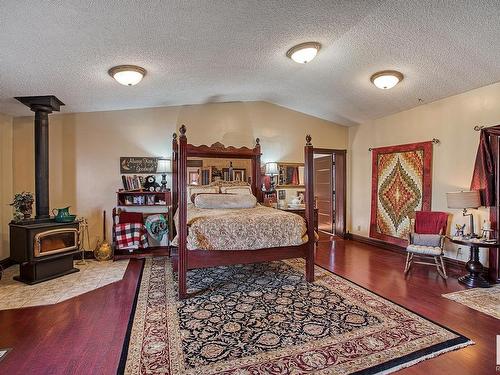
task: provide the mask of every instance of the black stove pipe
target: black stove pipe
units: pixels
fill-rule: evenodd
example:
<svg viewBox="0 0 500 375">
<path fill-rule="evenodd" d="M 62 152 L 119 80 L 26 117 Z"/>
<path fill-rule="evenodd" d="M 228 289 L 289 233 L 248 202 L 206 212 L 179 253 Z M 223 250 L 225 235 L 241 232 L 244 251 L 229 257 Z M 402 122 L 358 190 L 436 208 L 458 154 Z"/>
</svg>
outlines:
<svg viewBox="0 0 500 375">
<path fill-rule="evenodd" d="M 30 107 L 31 110 L 35 112 L 34 129 L 35 153 L 35 191 L 36 219 L 46 219 L 50 217 L 49 204 L 49 119 L 48 115 L 54 111 L 59 111 L 60 105 L 65 105 L 61 101 L 54 96 L 34 96 L 32 97 L 16 97 L 20 102 Z"/>
</svg>

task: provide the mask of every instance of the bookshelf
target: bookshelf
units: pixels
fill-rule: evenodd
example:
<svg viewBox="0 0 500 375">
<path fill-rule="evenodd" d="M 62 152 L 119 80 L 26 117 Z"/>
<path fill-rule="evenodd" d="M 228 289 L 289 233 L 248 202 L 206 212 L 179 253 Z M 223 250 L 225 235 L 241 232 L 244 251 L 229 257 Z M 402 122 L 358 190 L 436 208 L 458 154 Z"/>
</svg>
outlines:
<svg viewBox="0 0 500 375">
<path fill-rule="evenodd" d="M 169 191 L 160 192 L 140 191 L 117 191 L 117 207 L 163 207 L 171 205 L 171 192 Z"/>
</svg>

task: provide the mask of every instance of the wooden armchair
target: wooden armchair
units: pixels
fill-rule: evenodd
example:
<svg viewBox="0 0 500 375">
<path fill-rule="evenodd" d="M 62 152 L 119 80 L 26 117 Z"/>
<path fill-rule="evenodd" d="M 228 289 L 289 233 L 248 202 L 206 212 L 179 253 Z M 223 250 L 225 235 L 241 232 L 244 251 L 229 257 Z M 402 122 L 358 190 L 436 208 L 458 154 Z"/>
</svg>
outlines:
<svg viewBox="0 0 500 375">
<path fill-rule="evenodd" d="M 409 235 L 409 244 L 406 249 L 407 253 L 406 263 L 404 273 L 408 273 L 413 263 L 423 264 L 436 266 L 438 274 L 447 280 L 447 277 L 443 259 L 444 253 L 444 242 L 448 219 L 448 213 L 443 212 L 421 211 L 417 211 L 413 221 L 412 229 Z M 428 259 L 433 257 L 433 262 L 416 261 L 413 257 Z"/>
</svg>

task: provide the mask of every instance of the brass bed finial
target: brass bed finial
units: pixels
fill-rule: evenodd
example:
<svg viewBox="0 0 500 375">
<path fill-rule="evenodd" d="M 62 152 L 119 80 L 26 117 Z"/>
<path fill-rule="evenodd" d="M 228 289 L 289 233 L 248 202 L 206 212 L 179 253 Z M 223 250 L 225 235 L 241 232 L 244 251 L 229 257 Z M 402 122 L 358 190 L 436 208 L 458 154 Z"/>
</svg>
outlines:
<svg viewBox="0 0 500 375">
<path fill-rule="evenodd" d="M 255 143 L 256 141 L 256 145 L 260 145 L 260 138 L 256 138 Z"/>
<path fill-rule="evenodd" d="M 306 135 L 306 146 L 312 146 L 312 142 L 311 144 L 312 139 L 311 135 L 307 134 L 309 135 Z"/>
</svg>

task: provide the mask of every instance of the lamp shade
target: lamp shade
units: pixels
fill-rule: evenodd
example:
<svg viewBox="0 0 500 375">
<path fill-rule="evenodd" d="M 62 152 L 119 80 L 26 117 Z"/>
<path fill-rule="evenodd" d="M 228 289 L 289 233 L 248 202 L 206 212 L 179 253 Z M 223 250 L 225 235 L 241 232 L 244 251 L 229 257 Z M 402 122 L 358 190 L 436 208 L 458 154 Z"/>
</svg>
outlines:
<svg viewBox="0 0 500 375">
<path fill-rule="evenodd" d="M 480 197 L 479 191 L 460 191 L 458 192 L 451 192 L 447 193 L 447 204 L 448 208 L 457 209 L 473 208 L 477 208 L 481 206 Z"/>
<path fill-rule="evenodd" d="M 265 174 L 271 176 L 278 175 L 278 166 L 276 162 L 270 162 L 265 164 Z"/>
<path fill-rule="evenodd" d="M 171 171 L 171 164 L 169 159 L 160 159 L 162 158 L 158 159 L 157 168 L 157 173 L 163 174 L 164 173 L 170 173 Z"/>
</svg>

